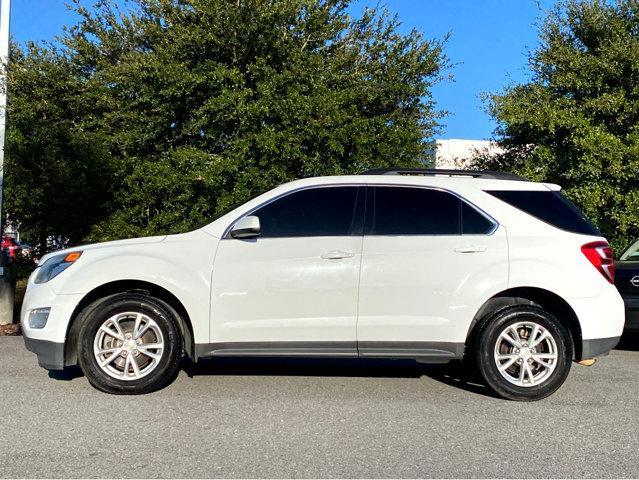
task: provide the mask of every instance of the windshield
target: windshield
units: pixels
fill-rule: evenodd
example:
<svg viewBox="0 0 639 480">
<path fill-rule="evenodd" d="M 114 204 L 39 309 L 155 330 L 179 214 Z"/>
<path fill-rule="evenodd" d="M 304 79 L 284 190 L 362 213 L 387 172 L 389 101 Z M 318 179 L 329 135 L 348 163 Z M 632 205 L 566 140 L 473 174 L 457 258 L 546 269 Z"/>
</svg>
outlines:
<svg viewBox="0 0 639 480">
<path fill-rule="evenodd" d="M 627 249 L 623 253 L 620 258 L 620 261 L 639 261 L 639 238 Z"/>
</svg>

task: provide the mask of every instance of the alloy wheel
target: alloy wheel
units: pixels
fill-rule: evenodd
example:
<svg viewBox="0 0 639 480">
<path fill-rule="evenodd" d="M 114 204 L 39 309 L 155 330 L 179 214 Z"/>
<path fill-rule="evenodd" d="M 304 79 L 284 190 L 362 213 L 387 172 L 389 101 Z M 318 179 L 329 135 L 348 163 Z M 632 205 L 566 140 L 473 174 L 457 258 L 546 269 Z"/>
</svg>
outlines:
<svg viewBox="0 0 639 480">
<path fill-rule="evenodd" d="M 93 347 L 95 360 L 99 366 L 105 373 L 114 378 L 127 381 L 137 380 L 146 376 L 156 368 L 165 350 L 164 338 L 158 324 L 150 317 L 140 312 L 124 312 L 112 316 L 102 323 L 96 334 Z"/>
<path fill-rule="evenodd" d="M 536 322 L 526 321 L 509 325 L 501 332 L 496 342 L 494 352 L 494 360 L 499 372 L 509 383 L 522 387 L 532 387 L 540 384 L 547 380 L 555 371 L 558 361 L 558 350 L 556 340 L 548 330 Z"/>
</svg>

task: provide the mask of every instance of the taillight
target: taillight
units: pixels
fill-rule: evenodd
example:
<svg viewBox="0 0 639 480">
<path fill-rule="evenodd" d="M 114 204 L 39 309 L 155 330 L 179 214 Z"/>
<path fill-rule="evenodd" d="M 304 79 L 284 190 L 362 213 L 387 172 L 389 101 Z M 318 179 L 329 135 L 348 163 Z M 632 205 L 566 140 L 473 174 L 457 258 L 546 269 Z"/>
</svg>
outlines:
<svg viewBox="0 0 639 480">
<path fill-rule="evenodd" d="M 581 248 L 582 252 L 590 262 L 610 283 L 614 284 L 614 258 L 612 249 L 608 243 L 600 241 L 585 244 Z"/>
</svg>

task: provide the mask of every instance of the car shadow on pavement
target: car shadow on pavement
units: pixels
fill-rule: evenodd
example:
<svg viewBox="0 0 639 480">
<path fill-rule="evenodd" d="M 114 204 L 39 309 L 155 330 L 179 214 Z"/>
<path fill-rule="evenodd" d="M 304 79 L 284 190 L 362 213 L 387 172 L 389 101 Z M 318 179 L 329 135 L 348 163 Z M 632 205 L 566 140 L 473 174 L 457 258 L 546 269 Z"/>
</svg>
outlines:
<svg viewBox="0 0 639 480">
<path fill-rule="evenodd" d="M 457 361 L 444 364 L 425 364 L 412 360 L 366 359 L 283 358 L 263 357 L 244 358 L 227 357 L 201 360 L 196 363 L 185 361 L 182 369 L 189 377 L 223 375 L 250 376 L 291 376 L 389 378 L 418 378 L 425 376 L 439 382 L 470 392 L 486 396 L 495 397 L 494 393 L 480 380 L 475 372 L 462 362 Z"/>
<path fill-rule="evenodd" d="M 265 357 L 223 357 L 211 359 L 204 359 L 194 363 L 184 357 L 181 368 L 189 377 L 202 376 L 290 376 L 383 378 L 420 378 L 424 376 L 447 385 L 480 395 L 492 397 L 497 397 L 483 382 L 473 368 L 459 361 L 442 364 L 424 364 L 413 360 L 365 359 L 304 358 Z M 63 381 L 71 381 L 84 375 L 78 365 L 57 371 L 49 371 L 48 376 L 53 379 Z"/>
<path fill-rule="evenodd" d="M 639 351 L 639 331 L 626 331 L 622 336 L 620 342 L 615 348 L 617 350 L 635 351 Z"/>
<path fill-rule="evenodd" d="M 62 370 L 52 370 L 48 371 L 48 377 L 56 380 L 70 381 L 80 377 L 84 376 L 82 371 L 79 366 L 75 365 L 77 366 L 66 367 Z"/>
<path fill-rule="evenodd" d="M 471 367 L 460 361 L 448 364 L 440 365 L 423 365 L 425 375 L 432 379 L 460 389 L 469 392 L 493 398 L 500 398 L 496 393 L 485 384 L 474 367 Z"/>
<path fill-rule="evenodd" d="M 64 370 L 48 370 L 49 378 L 56 380 L 62 380 L 67 382 L 73 380 L 77 378 L 84 377 L 84 373 L 82 373 L 82 370 L 79 365 L 76 365 L 72 367 L 64 367 Z"/>
</svg>

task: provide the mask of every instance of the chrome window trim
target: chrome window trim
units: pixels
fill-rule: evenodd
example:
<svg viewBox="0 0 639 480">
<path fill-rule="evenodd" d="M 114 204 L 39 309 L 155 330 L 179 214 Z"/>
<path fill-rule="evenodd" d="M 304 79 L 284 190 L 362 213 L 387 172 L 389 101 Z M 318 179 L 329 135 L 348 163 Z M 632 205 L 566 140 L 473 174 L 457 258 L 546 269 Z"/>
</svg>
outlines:
<svg viewBox="0 0 639 480">
<path fill-rule="evenodd" d="M 339 183 L 337 184 L 323 184 L 302 186 L 282 193 L 254 207 L 236 218 L 225 229 L 221 239 L 224 240 L 236 240 L 230 234 L 231 229 L 241 218 L 252 215 L 256 211 L 265 206 L 288 195 L 309 189 L 343 187 L 380 187 L 403 188 L 416 188 L 441 191 L 451 194 L 474 209 L 492 223 L 493 228 L 486 233 L 480 234 L 466 234 L 450 235 L 444 234 L 440 235 L 436 234 L 418 235 L 419 234 L 396 235 L 361 235 L 364 236 L 423 236 L 427 237 L 444 236 L 491 236 L 496 232 L 500 225 L 498 221 L 484 210 L 454 191 L 441 187 L 409 184 L 379 183 Z M 280 238 L 314 238 L 312 237 L 277 237 Z"/>
</svg>

